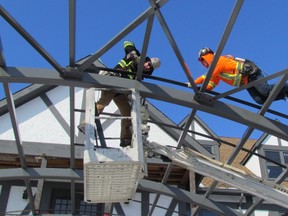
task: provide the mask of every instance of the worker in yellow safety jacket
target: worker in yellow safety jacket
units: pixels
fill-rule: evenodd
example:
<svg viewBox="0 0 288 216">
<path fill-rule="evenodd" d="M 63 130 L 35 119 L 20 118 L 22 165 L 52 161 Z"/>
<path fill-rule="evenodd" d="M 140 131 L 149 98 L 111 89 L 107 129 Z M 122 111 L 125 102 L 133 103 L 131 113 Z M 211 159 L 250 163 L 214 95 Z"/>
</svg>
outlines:
<svg viewBox="0 0 288 216">
<path fill-rule="evenodd" d="M 120 76 L 124 78 L 135 79 L 135 76 L 138 69 L 138 67 L 140 59 L 140 52 L 138 51 L 133 43 L 129 41 L 125 41 L 124 43 L 124 47 L 125 55 L 114 68 L 115 69 L 122 70 L 135 73 L 135 74 L 121 74 Z M 159 58 L 151 58 L 147 56 L 146 56 L 144 64 L 143 74 L 148 75 L 152 75 L 153 71 L 159 67 L 161 63 Z"/>
<path fill-rule="evenodd" d="M 258 79 L 262 78 L 263 76 L 261 69 L 253 62 L 247 59 L 235 58 L 230 55 L 225 56 L 220 56 L 207 86 L 207 90 L 212 90 L 222 81 L 232 86 L 241 86 Z M 268 84 L 266 81 L 261 83 L 247 89 L 247 90 L 250 95 L 258 104 L 262 104 L 266 101 L 268 97 L 270 92 L 274 86 L 274 84 Z M 199 52 L 199 56 L 198 60 L 204 67 L 208 68 L 212 62 L 214 57 L 214 52 L 210 48 L 204 47 Z M 274 100 L 278 100 L 285 99 L 288 95 L 288 84 L 286 83 L 277 96 Z M 195 79 L 195 84 L 202 84 L 207 76 L 203 75 Z M 191 87 L 189 82 L 187 85 Z"/>
<path fill-rule="evenodd" d="M 140 60 L 140 53 L 132 42 L 128 41 L 124 41 L 124 47 L 125 55 L 114 68 L 115 69 L 120 71 L 119 73 L 115 72 L 107 71 L 100 71 L 99 74 L 102 75 L 116 76 L 129 79 L 135 79 L 136 72 L 137 72 Z M 101 92 L 101 96 L 94 106 L 99 114 L 101 114 L 106 106 L 113 100 L 117 106 L 122 116 L 129 117 L 131 114 L 131 104 L 127 94 L 111 91 L 103 90 Z M 131 129 L 131 119 L 121 119 L 120 145 L 122 147 L 132 146 L 131 145 L 132 134 Z M 143 74 L 150 75 L 154 72 L 153 71 L 159 67 L 161 63 L 159 58 L 152 58 L 146 57 L 144 63 Z M 85 131 L 85 122 L 82 122 L 78 127 L 79 130 L 84 133 Z M 121 71 L 133 72 L 134 74 L 121 73 Z"/>
</svg>

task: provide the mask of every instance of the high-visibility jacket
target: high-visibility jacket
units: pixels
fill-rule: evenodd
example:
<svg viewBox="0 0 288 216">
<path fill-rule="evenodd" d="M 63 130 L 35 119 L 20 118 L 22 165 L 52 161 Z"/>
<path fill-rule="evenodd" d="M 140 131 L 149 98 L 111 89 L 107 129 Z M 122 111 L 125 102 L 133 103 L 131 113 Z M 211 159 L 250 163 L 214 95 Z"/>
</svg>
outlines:
<svg viewBox="0 0 288 216">
<path fill-rule="evenodd" d="M 134 72 L 135 74 L 122 74 L 122 77 L 132 79 L 136 78 L 135 77 L 136 73 L 138 69 L 138 65 L 140 60 L 140 52 L 138 51 L 133 43 L 129 41 L 125 41 L 124 43 L 124 47 L 125 55 L 114 68 L 114 69 L 118 69 L 130 72 Z M 149 75 L 151 75 L 153 71 L 153 69 L 152 68 L 151 71 L 147 72 L 142 72 Z M 147 61 L 151 61 L 149 57 L 146 57 L 145 62 Z"/>
<path fill-rule="evenodd" d="M 235 59 L 231 56 L 220 56 L 211 77 L 206 89 L 208 90 L 212 90 L 213 89 L 218 85 L 221 80 L 228 84 L 232 86 L 240 86 L 248 83 L 248 77 L 239 72 L 243 69 L 244 63 L 243 61 L 239 61 Z M 210 65 L 212 63 L 214 56 L 211 52 L 201 57 Z M 195 79 L 195 84 L 202 84 L 207 76 L 203 75 Z"/>
</svg>

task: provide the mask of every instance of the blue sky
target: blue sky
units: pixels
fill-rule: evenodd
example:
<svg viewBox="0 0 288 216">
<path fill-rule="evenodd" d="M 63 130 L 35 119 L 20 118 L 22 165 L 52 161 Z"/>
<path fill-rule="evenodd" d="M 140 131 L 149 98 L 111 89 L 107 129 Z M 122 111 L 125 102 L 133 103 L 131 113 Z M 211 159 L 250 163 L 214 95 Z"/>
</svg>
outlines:
<svg viewBox="0 0 288 216">
<path fill-rule="evenodd" d="M 267 75 L 272 74 L 287 68 L 288 34 L 287 10 L 288 6 L 288 0 L 255 0 L 251 1 L 244 1 L 242 8 L 222 54 L 231 54 L 236 57 L 248 58 L 257 63 Z M 205 68 L 196 61 L 199 49 L 206 46 L 216 51 L 236 1 L 230 0 L 211 0 L 201 1 L 185 0 L 179 1 L 171 0 L 161 8 L 161 12 L 169 27 L 184 59 L 188 66 L 194 79 L 207 71 Z M 91 0 L 77 1 L 76 10 L 76 60 L 95 52 L 110 40 L 149 7 L 149 0 L 127 0 L 123 1 Z M 22 1 L 0 0 L 1 4 L 8 13 L 14 17 L 48 53 L 64 67 L 69 64 L 68 9 L 69 0 L 30 0 Z M 3 51 L 7 66 L 42 68 L 53 68 L 0 16 L 0 35 L 3 47 Z M 151 57 L 161 57 L 162 65 L 153 75 L 163 77 L 181 82 L 187 82 L 187 78 L 180 65 L 175 54 L 158 21 L 155 17 L 147 54 Z M 196 112 L 208 125 L 214 131 L 220 136 L 241 137 L 247 127 L 206 113 Z M 144 22 L 120 42 L 100 58 L 109 67 L 113 67 L 123 56 L 123 40 L 131 40 L 136 44 L 137 48 L 141 49 L 144 37 L 146 22 Z M 161 110 L 176 123 L 190 113 L 190 109 L 156 101 L 151 101 Z M 283 101 L 273 102 L 271 109 L 287 113 L 287 102 Z M 254 103 L 245 90 L 232 96 Z M 214 91 L 222 93 L 232 88 L 222 82 Z M 23 85 L 11 85 L 13 92 L 21 89 Z M 0 83 L 0 98 L 4 97 L 3 87 Z M 260 133 L 256 132 L 252 137 L 257 139 Z M 163 85 L 179 88 L 177 86 L 161 83 Z M 279 118 L 283 123 L 288 120 Z M 242 105 L 236 104 L 247 109 L 251 109 Z M 277 82 L 278 78 L 269 82 Z M 227 126 L 234 129 L 228 131 Z M 250 111 L 257 112 L 254 108 Z M 277 117 L 268 115 L 274 119 Z"/>
</svg>

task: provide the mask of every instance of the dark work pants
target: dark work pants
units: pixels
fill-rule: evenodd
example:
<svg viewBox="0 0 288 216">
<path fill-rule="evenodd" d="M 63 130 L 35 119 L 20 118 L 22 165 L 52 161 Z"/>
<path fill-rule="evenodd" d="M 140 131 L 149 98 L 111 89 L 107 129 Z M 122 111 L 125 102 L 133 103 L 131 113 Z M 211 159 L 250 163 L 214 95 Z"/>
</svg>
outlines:
<svg viewBox="0 0 288 216">
<path fill-rule="evenodd" d="M 101 96 L 97 103 L 96 102 L 96 107 L 98 114 L 101 114 L 105 107 L 109 105 L 112 99 L 118 108 L 122 116 L 128 117 L 131 116 L 131 106 L 130 101 L 127 94 L 117 93 L 110 91 L 102 90 L 101 92 Z M 121 119 L 121 125 L 120 140 L 128 139 L 131 140 L 132 138 L 131 128 L 132 124 L 131 119 Z"/>
<path fill-rule="evenodd" d="M 268 84 L 268 82 L 266 81 L 247 89 L 248 92 L 255 102 L 259 104 L 263 104 L 267 99 L 271 91 L 275 84 Z M 288 97 L 288 83 L 286 83 L 281 90 L 277 96 L 274 101 L 284 99 L 286 98 L 284 97 Z M 249 76 L 249 82 L 251 82 L 259 79 L 263 77 L 262 71 L 260 74 L 253 78 L 250 78 Z"/>
</svg>

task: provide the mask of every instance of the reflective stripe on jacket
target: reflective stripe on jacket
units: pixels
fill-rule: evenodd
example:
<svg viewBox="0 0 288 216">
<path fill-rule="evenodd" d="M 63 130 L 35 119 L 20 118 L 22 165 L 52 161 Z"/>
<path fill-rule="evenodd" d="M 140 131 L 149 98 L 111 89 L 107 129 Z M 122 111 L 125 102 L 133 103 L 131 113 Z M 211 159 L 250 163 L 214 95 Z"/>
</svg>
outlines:
<svg viewBox="0 0 288 216">
<path fill-rule="evenodd" d="M 248 83 L 248 77 L 242 77 L 244 76 L 240 73 L 243 68 L 244 62 L 236 60 L 231 56 L 220 56 L 220 57 L 217 63 L 213 72 L 210 80 L 207 87 L 207 90 L 211 90 L 213 89 L 219 84 L 220 80 L 221 80 L 228 84 L 232 86 L 240 86 Z M 201 57 L 210 65 L 212 63 L 214 56 L 213 54 L 209 53 Z M 195 84 L 202 84 L 204 81 L 206 76 L 202 75 L 195 80 Z"/>
<path fill-rule="evenodd" d="M 135 43 L 133 43 L 129 41 L 125 41 L 124 44 L 125 57 L 119 61 L 117 65 L 113 68 L 116 69 L 122 70 L 130 72 L 134 72 L 136 73 L 138 69 L 138 62 L 136 61 L 139 61 L 140 53 L 136 48 L 134 44 Z M 122 74 L 122 77 L 132 79 L 134 79 L 135 75 L 131 74 Z M 132 53 L 134 54 L 131 54 Z"/>
</svg>

